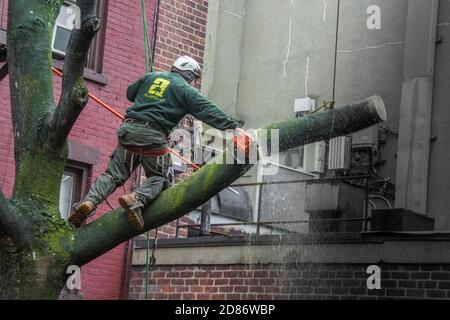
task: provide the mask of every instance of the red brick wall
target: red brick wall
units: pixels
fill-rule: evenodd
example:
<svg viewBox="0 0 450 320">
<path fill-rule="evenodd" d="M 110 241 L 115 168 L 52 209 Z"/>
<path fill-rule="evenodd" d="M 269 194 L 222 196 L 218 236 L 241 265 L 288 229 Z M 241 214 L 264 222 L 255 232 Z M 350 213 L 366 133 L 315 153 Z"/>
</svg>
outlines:
<svg viewBox="0 0 450 320">
<path fill-rule="evenodd" d="M 208 0 L 162 0 L 160 7 L 155 58 L 155 68 L 161 70 L 168 70 L 176 58 L 182 55 L 188 55 L 195 59 L 200 63 L 203 63 L 204 46 L 206 30 L 206 23 L 208 7 Z"/>
<path fill-rule="evenodd" d="M 368 290 L 366 284 L 368 276 L 366 272 L 368 265 L 356 264 L 299 264 L 295 265 L 236 265 L 226 266 L 222 265 L 214 266 L 158 266 L 149 278 L 149 299 L 191 300 L 196 299 L 203 300 L 216 299 L 236 300 L 245 299 L 254 300 L 269 299 L 297 300 L 308 299 L 396 299 L 450 299 L 450 265 L 420 265 L 416 264 L 412 265 L 384 264 L 380 266 L 382 270 L 381 290 Z M 143 267 L 133 267 L 130 290 L 130 299 L 145 299 L 145 272 Z"/>
<path fill-rule="evenodd" d="M 103 73 L 108 77 L 108 85 L 104 86 L 88 81 L 89 90 L 123 114 L 130 103 L 125 98 L 126 87 L 132 82 L 145 73 L 145 61 L 143 43 L 143 33 L 140 2 L 135 1 L 109 0 L 106 29 Z M 172 62 L 178 55 L 189 54 L 201 62 L 203 55 L 204 38 L 206 26 L 207 0 L 161 0 L 155 67 L 160 70 L 168 70 Z M 90 176 L 94 179 L 105 171 L 110 154 L 116 146 L 115 133 L 120 121 L 90 100 L 71 133 L 69 140 L 92 147 L 100 151 L 101 155 L 99 163 L 93 167 Z M 125 246 L 121 245 L 82 268 L 82 291 L 86 299 L 118 299 L 120 295 Z M 12 130 L 9 100 L 9 89 L 8 79 L 4 79 L 0 84 L 0 187 L 7 196 L 11 196 L 14 180 L 14 168 Z M 157 0 L 146 1 L 146 12 L 150 29 L 152 25 Z M 159 234 L 161 238 L 173 237 L 175 233 L 173 225 L 164 227 Z M 113 206 L 118 206 L 117 197 L 124 192 L 120 190 L 108 199 Z M 108 211 L 109 207 L 105 204 L 100 206 L 94 219 Z M 60 80 L 55 78 L 55 96 L 57 97 L 60 90 Z M 180 230 L 182 236 L 186 232 Z M 127 184 L 127 191 L 131 187 Z"/>
<path fill-rule="evenodd" d="M 165 225 L 158 228 L 158 239 L 173 239 L 177 237 L 180 238 L 186 238 L 187 236 L 188 232 L 187 228 L 179 228 L 178 231 L 178 236 L 177 233 L 177 224 L 176 220 L 170 223 Z M 183 217 L 179 219 L 179 224 L 180 226 L 184 225 L 188 225 L 192 224 L 192 221 L 186 216 Z M 154 239 L 156 233 L 155 230 L 151 230 L 153 231 L 150 231 L 150 239 Z"/>
</svg>

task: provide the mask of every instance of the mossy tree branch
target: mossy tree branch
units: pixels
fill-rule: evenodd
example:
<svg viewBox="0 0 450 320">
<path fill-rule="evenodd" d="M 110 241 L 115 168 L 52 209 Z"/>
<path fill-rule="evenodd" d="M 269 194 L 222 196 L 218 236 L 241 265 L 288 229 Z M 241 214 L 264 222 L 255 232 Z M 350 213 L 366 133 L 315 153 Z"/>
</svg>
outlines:
<svg viewBox="0 0 450 320">
<path fill-rule="evenodd" d="M 185 180 L 165 191 L 149 206 L 144 210 L 143 214 L 145 225 L 143 233 L 181 217 L 197 208 L 245 174 L 252 166 L 252 164 L 226 164 L 210 163 L 202 168 Z M 372 97 L 361 102 L 307 117 L 268 126 L 266 129 L 279 129 L 280 143 L 280 152 L 287 150 L 294 147 L 353 133 L 386 120 L 386 110 L 380 97 Z M 126 240 L 134 237 L 142 233 L 134 231 L 127 222 L 123 210 L 117 209 L 107 214 L 88 225 L 77 230 L 73 245 L 71 262 L 80 265 L 86 263 L 115 247 Z M 226 153 L 218 155 L 223 157 Z"/>
<path fill-rule="evenodd" d="M 58 148 L 64 144 L 72 128 L 83 109 L 87 105 L 88 99 L 88 91 L 84 83 L 84 70 L 86 63 L 88 52 L 93 39 L 100 27 L 100 19 L 96 14 L 96 0 L 78 0 L 77 4 L 80 9 L 81 23 L 79 29 L 74 29 L 71 35 L 65 58 L 61 96 L 59 103 L 50 120 L 50 140 L 53 145 Z"/>
<path fill-rule="evenodd" d="M 4 235 L 8 236 L 12 238 L 17 249 L 21 249 L 30 246 L 32 241 L 31 238 L 31 234 L 29 226 L 19 215 L 13 207 L 9 203 L 1 191 L 0 192 L 0 235 Z"/>
</svg>

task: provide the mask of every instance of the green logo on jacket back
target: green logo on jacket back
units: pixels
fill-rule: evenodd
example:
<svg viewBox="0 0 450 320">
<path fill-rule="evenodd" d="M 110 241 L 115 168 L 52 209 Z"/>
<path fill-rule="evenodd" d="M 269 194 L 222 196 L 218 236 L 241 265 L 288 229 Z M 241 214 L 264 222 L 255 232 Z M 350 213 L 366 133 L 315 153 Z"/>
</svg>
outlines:
<svg viewBox="0 0 450 320">
<path fill-rule="evenodd" d="M 150 87 L 148 91 L 144 96 L 145 97 L 152 100 L 161 100 L 163 97 L 166 90 L 170 84 L 171 82 L 168 80 L 161 78 L 157 78 Z"/>
</svg>

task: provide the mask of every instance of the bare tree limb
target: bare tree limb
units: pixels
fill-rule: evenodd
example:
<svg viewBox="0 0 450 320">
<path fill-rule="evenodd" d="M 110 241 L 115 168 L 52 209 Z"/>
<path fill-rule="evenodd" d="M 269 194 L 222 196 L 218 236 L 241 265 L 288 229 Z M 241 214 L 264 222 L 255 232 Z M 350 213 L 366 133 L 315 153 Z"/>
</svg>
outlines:
<svg viewBox="0 0 450 320">
<path fill-rule="evenodd" d="M 12 207 L 4 196 L 0 190 L 0 234 L 2 230 L 6 235 L 11 237 L 15 240 L 15 244 L 18 248 L 22 248 L 31 245 L 31 232 L 27 225 L 16 212 L 14 208 Z"/>
<path fill-rule="evenodd" d="M 89 49 L 93 39 L 100 27 L 100 19 L 96 14 L 96 0 L 78 0 L 77 4 L 80 9 L 81 19 L 81 24 L 79 29 L 74 29 L 70 39 L 66 54 L 64 66 L 61 97 L 58 106 L 54 112 L 50 121 L 50 140 L 57 148 L 63 145 L 78 117 L 88 102 L 88 91 L 84 83 L 84 70 Z"/>
</svg>

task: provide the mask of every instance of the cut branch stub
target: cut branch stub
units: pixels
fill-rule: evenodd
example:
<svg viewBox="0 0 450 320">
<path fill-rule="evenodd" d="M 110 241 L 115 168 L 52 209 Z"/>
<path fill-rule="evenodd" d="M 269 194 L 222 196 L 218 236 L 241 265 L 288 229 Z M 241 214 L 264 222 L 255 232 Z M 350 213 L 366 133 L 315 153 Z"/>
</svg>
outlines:
<svg viewBox="0 0 450 320">
<path fill-rule="evenodd" d="M 270 130 L 279 129 L 279 151 L 282 152 L 299 146 L 350 134 L 364 129 L 382 122 L 386 121 L 386 110 L 382 99 L 378 96 L 372 96 L 362 101 L 330 110 L 326 112 L 318 113 L 276 124 L 267 126 L 264 128 Z M 269 140 L 272 135 L 268 134 Z"/>
</svg>

